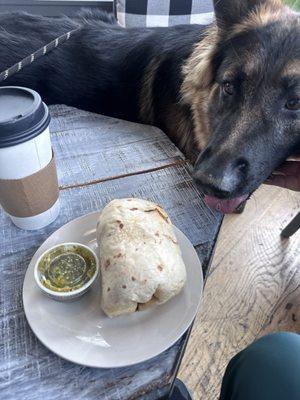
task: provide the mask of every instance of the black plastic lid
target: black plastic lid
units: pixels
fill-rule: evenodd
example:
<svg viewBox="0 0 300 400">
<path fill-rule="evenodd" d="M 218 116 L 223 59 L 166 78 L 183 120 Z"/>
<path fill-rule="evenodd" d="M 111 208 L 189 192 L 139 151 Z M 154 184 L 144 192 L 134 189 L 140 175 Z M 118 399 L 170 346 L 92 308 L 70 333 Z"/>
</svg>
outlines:
<svg viewBox="0 0 300 400">
<path fill-rule="evenodd" d="M 8 87 L 0 87 L 0 148 L 13 146 L 27 141 L 37 136 L 44 131 L 49 124 L 50 120 L 50 115 L 47 106 L 43 103 L 39 94 L 33 90 L 21 87 L 6 86 Z"/>
</svg>

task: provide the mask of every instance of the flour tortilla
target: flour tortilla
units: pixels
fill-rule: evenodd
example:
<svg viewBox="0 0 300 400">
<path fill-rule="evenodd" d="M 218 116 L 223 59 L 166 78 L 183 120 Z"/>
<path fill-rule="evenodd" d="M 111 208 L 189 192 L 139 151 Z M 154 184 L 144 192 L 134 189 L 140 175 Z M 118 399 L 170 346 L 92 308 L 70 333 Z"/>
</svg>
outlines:
<svg viewBox="0 0 300 400">
<path fill-rule="evenodd" d="M 165 303 L 180 292 L 186 282 L 186 270 L 170 219 L 164 210 L 156 204 L 149 201 L 138 199 L 117 199 L 109 203 L 102 211 L 97 227 L 97 238 L 99 247 L 102 291 L 101 307 L 106 314 L 111 317 L 134 312 L 152 306 Z"/>
</svg>

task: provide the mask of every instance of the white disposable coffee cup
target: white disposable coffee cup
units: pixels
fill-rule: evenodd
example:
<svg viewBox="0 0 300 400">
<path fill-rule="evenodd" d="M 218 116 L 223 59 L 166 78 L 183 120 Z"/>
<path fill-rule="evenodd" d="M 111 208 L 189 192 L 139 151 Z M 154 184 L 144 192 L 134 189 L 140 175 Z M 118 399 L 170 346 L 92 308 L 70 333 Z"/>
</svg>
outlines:
<svg viewBox="0 0 300 400">
<path fill-rule="evenodd" d="M 53 170 L 55 168 L 49 130 L 50 118 L 48 108 L 42 101 L 38 93 L 30 89 L 19 87 L 1 87 L 0 92 L 0 192 L 0 201 L 15 225 L 22 229 L 33 230 L 42 228 L 53 222 L 59 214 L 59 203 L 57 177 Z M 20 202 L 22 198 L 26 199 L 24 207 Z M 17 204 L 10 205 L 15 199 Z M 39 186 L 42 181 L 41 193 Z M 48 173 L 51 165 L 52 172 Z M 35 210 L 39 210 L 37 215 Z"/>
</svg>

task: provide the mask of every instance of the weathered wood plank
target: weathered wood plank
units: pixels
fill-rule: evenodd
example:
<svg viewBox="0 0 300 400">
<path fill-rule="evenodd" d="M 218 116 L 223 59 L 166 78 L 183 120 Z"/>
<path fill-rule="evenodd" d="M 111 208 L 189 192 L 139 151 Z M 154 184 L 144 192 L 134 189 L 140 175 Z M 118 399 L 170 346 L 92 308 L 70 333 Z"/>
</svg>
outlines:
<svg viewBox="0 0 300 400">
<path fill-rule="evenodd" d="M 59 168 L 58 172 L 60 185 L 66 186 L 94 181 L 100 178 L 104 179 L 159 167 L 170 164 L 178 160 L 183 160 L 183 155 L 163 132 L 157 128 L 150 126 L 133 123 L 87 112 L 64 106 L 56 105 L 50 108 L 52 119 L 50 127 L 52 142 Z"/>
<path fill-rule="evenodd" d="M 133 197 L 138 197 L 148 199 L 158 203 L 167 210 L 174 224 L 180 228 L 188 237 L 194 245 L 202 244 L 213 240 L 216 234 L 220 220 L 220 215 L 211 211 L 204 203 L 202 195 L 197 189 L 193 182 L 188 167 L 180 165 L 148 173 L 130 176 L 124 178 L 106 182 L 81 188 L 63 190 L 61 196 L 63 201 L 67 197 L 68 211 L 67 215 L 71 214 L 81 215 L 102 207 L 114 198 Z"/>
<path fill-rule="evenodd" d="M 153 390 L 166 387 L 172 377 L 178 354 L 184 339 L 160 356 L 141 365 L 125 369 L 109 370 L 100 370 L 85 368 L 66 362 L 45 349 L 31 332 L 25 319 L 22 306 L 22 285 L 27 265 L 38 246 L 55 230 L 63 224 L 76 217 L 102 208 L 107 202 L 116 197 L 136 196 L 153 200 L 162 205 L 170 215 L 173 221 L 190 239 L 195 245 L 204 244 L 203 250 L 199 252 L 203 258 L 207 257 L 207 242 L 213 242 L 221 217 L 207 209 L 200 194 L 194 185 L 186 166 L 177 166 L 145 174 L 104 182 L 100 184 L 61 191 L 61 214 L 57 221 L 43 230 L 35 232 L 20 231 L 10 223 L 7 217 L 0 213 L 1 240 L 0 245 L 0 296 L 1 301 L 0 328 L 0 343 L 4 356 L 0 363 L 0 391 L 6 400 L 39 400 L 43 398 L 56 400 L 63 396 L 64 400 L 82 399 L 91 400 L 97 399 L 120 400 L 139 398 L 154 398 Z"/>
<path fill-rule="evenodd" d="M 214 258 L 205 289 L 202 311 L 197 317 L 182 365 L 180 376 L 194 393 L 194 399 L 216 400 L 219 396 L 221 380 L 226 366 L 230 358 L 260 336 L 277 331 L 289 331 L 300 332 L 300 231 L 288 240 L 281 240 L 280 232 L 300 209 L 300 197 L 298 193 L 268 186 L 263 186 L 256 192 L 248 203 L 245 212 L 240 215 L 226 216 L 220 233 Z"/>
</svg>

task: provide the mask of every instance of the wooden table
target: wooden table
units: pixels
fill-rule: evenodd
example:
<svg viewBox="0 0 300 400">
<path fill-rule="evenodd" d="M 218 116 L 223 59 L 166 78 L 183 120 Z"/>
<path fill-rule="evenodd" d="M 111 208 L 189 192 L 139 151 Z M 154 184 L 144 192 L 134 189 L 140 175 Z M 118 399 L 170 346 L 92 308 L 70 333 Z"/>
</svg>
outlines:
<svg viewBox="0 0 300 400">
<path fill-rule="evenodd" d="M 67 222 L 79 216 L 100 209 L 113 198 L 133 196 L 154 200 L 165 208 L 173 221 L 190 239 L 203 263 L 203 271 L 205 276 L 221 221 L 221 216 L 207 208 L 190 175 L 191 167 L 182 154 L 158 128 L 131 123 L 62 106 L 54 106 L 51 110 L 52 117 L 51 128 L 53 145 L 56 156 L 60 184 L 61 212 L 59 218 L 51 225 L 43 230 L 32 232 L 21 231 L 11 224 L 10 220 L 0 210 L 0 400 L 99 400 L 156 399 L 167 396 L 177 371 L 188 337 L 189 331 L 172 347 L 154 359 L 132 367 L 110 370 L 86 368 L 63 360 L 45 348 L 32 333 L 27 323 L 22 306 L 22 286 L 26 268 L 35 251 L 51 233 Z"/>
</svg>

